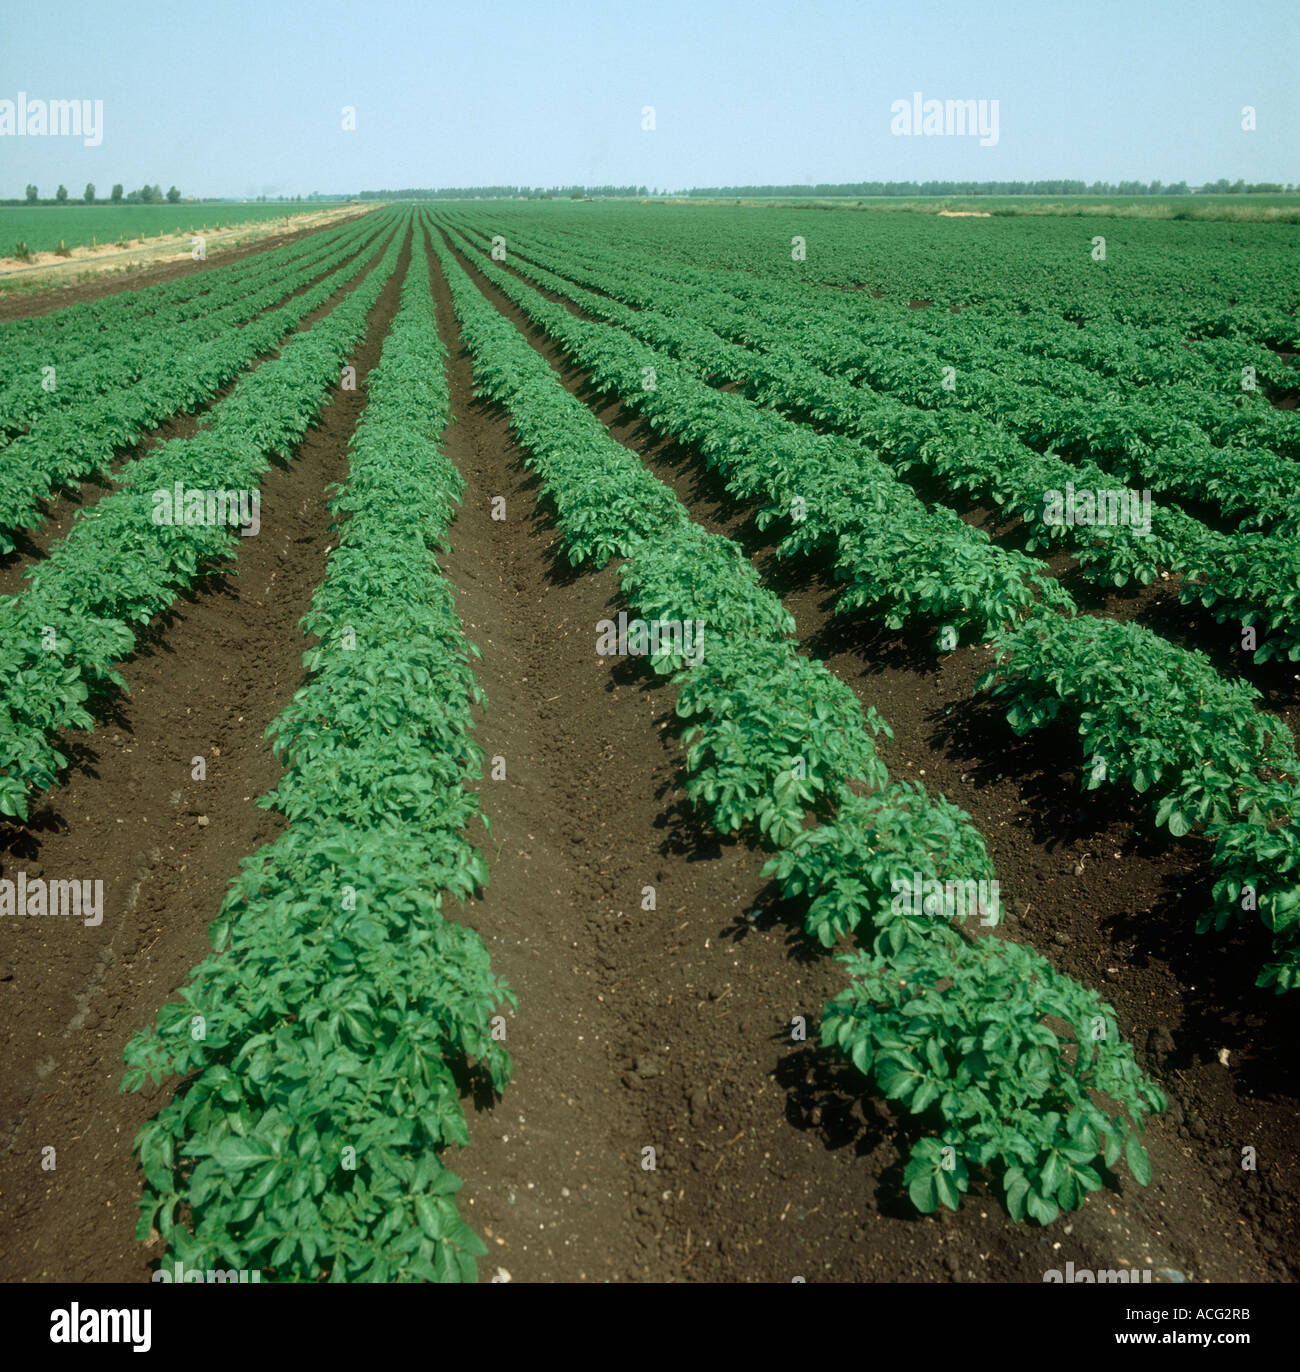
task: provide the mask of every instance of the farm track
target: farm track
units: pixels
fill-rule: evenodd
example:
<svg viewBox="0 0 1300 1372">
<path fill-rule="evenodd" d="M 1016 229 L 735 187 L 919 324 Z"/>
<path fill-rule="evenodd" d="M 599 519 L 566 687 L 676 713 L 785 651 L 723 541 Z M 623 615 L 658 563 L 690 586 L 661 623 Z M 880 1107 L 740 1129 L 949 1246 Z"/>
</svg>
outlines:
<svg viewBox="0 0 1300 1372">
<path fill-rule="evenodd" d="M 72 767 L 62 786 L 43 797 L 26 830 L 0 823 L 0 875 L 103 878 L 105 919 L 100 927 L 12 920 L 0 980 L 7 1011 L 0 1089 L 0 1208 L 7 1239 L 0 1257 L 0 1280 L 146 1281 L 161 1245 L 140 1246 L 133 1241 L 141 1183 L 131 1140 L 175 1083 L 119 1096 L 124 1042 L 157 1013 L 208 950 L 207 928 L 243 858 L 279 834 L 284 821 L 252 803 L 277 782 L 281 769 L 262 733 L 302 681 L 303 640 L 298 623 L 323 575 L 330 522 L 324 491 L 347 471 L 347 442 L 365 404 L 364 378 L 375 363 L 396 308 L 410 243 L 369 317 L 367 337 L 356 353 L 357 391 L 337 391 L 289 464 L 275 462 L 262 483 L 262 532 L 242 543 L 237 565 L 217 571 L 150 628 L 124 670 L 132 689 L 91 734 L 68 735 Z M 206 757 L 207 781 L 191 781 L 191 758 Z M 41 1148 L 56 1148 L 56 1171 L 41 1170 Z"/>
<path fill-rule="evenodd" d="M 14 551 L 0 558 L 0 595 L 22 593 L 24 576 L 69 532 L 79 510 L 89 509 L 117 488 L 117 477 L 123 467 L 165 442 L 193 438 L 203 418 L 233 391 L 245 375 L 279 356 L 283 344 L 267 351 L 223 386 L 212 397 L 191 411 L 179 411 L 145 434 L 131 447 L 118 451 L 109 473 L 76 482 L 47 502 L 48 515 L 36 529 L 17 531 Z M 284 337 L 283 343 L 305 331 L 337 305 L 373 270 L 373 264 L 303 319 L 297 327 Z M 279 300 L 273 308 L 280 308 L 327 277 L 334 268 L 321 271 Z M 374 262 L 378 261 L 391 238 L 391 234 L 373 248 Z"/>
<path fill-rule="evenodd" d="M 197 265 L 191 260 L 148 265 L 129 272 L 129 280 L 124 283 L 122 272 L 106 272 L 92 280 L 65 284 L 52 283 L 38 292 L 14 291 L 0 293 L 0 323 L 23 318 L 41 316 L 73 305 L 169 282 L 182 276 L 227 266 L 254 255 L 288 245 L 334 226 L 327 224 L 279 233 L 250 243 L 221 250 Z"/>
<path fill-rule="evenodd" d="M 1154 1118 L 1150 1133 L 1155 1181 L 1146 1193 L 1129 1184 L 1122 1200 L 1098 1195 L 1071 1220 L 1075 1264 L 1109 1267 L 1122 1255 L 1137 1264 L 1133 1236 L 1147 1237 L 1160 1265 L 1217 1280 L 1294 1279 L 1297 1257 L 1288 1216 L 1294 1214 L 1296 1181 L 1281 1159 L 1297 1141 L 1294 1077 L 1288 1065 L 1297 1018 L 1289 1002 L 1249 988 L 1259 956 L 1257 933 L 1196 936 L 1189 912 L 1205 898 L 1188 848 L 1145 839 L 1140 806 L 1116 796 L 1081 798 L 1073 775 L 1077 744 L 1068 731 L 1017 743 L 997 711 L 971 701 L 973 683 L 987 661 L 983 648 L 966 648 L 937 664 L 923 644 L 858 621 L 834 622 L 826 611 L 833 594 L 827 567 L 782 567 L 769 554 L 775 540 L 758 532 L 692 451 L 655 436 L 634 414 L 592 392 L 583 373 L 460 253 L 456 255 L 492 303 L 516 325 L 621 442 L 635 449 L 705 527 L 739 540 L 796 618 L 803 643 L 895 726 L 896 742 L 883 751 L 894 775 L 923 779 L 967 809 L 987 839 L 1008 903 L 1012 936 L 1024 936 L 1070 975 L 1103 988 L 1147 1066 L 1176 1102 L 1169 1116 Z M 977 1203 L 967 1202 L 954 1229 L 947 1272 L 986 1279 L 1039 1280 L 1046 1263 L 1033 1237 L 1003 1221 L 994 1202 L 987 1231 L 973 1222 Z M 934 1279 L 938 1245 L 926 1238 L 916 1267 L 906 1249 L 890 1254 L 890 1274 L 854 1268 L 855 1253 L 836 1254 L 834 1270 L 848 1280 Z M 1266 1175 L 1240 1171 L 1240 1147 L 1266 1139 L 1278 1162 Z M 824 1121 L 843 1109 L 854 1085 L 841 1081 L 842 1091 L 808 1091 L 803 1118 L 818 1103 Z M 1230 1050 L 1228 1071 L 1217 1061 L 1220 1047 Z M 881 1235 L 863 1236 L 858 1242 L 876 1247 Z"/>
</svg>

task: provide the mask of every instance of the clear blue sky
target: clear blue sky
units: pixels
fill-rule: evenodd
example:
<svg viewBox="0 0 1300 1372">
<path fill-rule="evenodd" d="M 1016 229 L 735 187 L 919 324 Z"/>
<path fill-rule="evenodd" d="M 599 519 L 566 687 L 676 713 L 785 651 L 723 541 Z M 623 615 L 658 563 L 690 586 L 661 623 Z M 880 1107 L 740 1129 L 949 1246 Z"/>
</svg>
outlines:
<svg viewBox="0 0 1300 1372">
<path fill-rule="evenodd" d="M 698 185 L 941 178 L 1236 179 L 1300 183 L 1300 3 L 1296 0 L 998 0 L 976 3 L 828 0 L 591 0 L 325 1 L 289 5 L 270 0 L 153 4 L 68 0 L 49 8 L 9 2 L 0 16 L 0 98 L 90 98 L 104 101 L 104 142 L 92 149 L 71 138 L 0 136 L 0 196 L 17 196 L 31 180 L 48 196 L 62 180 L 76 196 L 90 179 L 104 195 L 113 182 L 174 184 L 195 195 L 301 194 L 417 185 L 627 183 L 676 188 Z M 973 137 L 892 137 L 889 105 L 918 91 L 937 99 L 998 99 L 999 143 L 981 148 Z M 1257 107 L 1258 129 L 1241 131 L 1243 105 Z M 656 107 L 657 129 L 641 130 L 643 105 Z M 340 128 L 345 105 L 357 110 L 356 132 Z"/>
</svg>

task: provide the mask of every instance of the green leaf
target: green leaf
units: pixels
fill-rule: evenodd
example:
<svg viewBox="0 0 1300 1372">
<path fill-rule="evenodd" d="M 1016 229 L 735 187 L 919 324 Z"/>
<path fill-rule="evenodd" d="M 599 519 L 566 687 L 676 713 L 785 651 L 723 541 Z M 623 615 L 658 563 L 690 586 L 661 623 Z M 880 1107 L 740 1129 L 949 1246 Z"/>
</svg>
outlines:
<svg viewBox="0 0 1300 1372">
<path fill-rule="evenodd" d="M 936 1209 L 939 1197 L 936 1181 L 936 1173 L 932 1170 L 927 1170 L 914 1178 L 909 1185 L 908 1190 L 909 1197 L 917 1210 L 924 1214 L 930 1214 Z"/>
<path fill-rule="evenodd" d="M 414 1204 L 415 1214 L 422 1230 L 429 1237 L 436 1240 L 442 1239 L 446 1231 L 446 1221 L 434 1198 L 422 1195 L 417 1197 Z"/>
<path fill-rule="evenodd" d="M 1048 1199 L 1031 1189 L 1028 1193 L 1026 1199 L 1026 1208 L 1029 1215 L 1043 1225 L 1049 1224 L 1055 1221 L 1059 1214 L 1059 1208 L 1055 1201 Z"/>
<path fill-rule="evenodd" d="M 1017 1169 L 1009 1169 L 1006 1178 L 1006 1198 L 1008 1210 L 1013 1220 L 1021 1221 L 1025 1218 L 1027 1200 L 1030 1193 L 1030 1185 L 1024 1174 Z"/>
<path fill-rule="evenodd" d="M 272 1153 L 262 1144 L 254 1140 L 231 1135 L 224 1138 L 214 1149 L 212 1155 L 216 1162 L 226 1171 L 235 1172 L 249 1169 L 274 1160 Z"/>
<path fill-rule="evenodd" d="M 1135 1133 L 1130 1133 L 1125 1143 L 1125 1159 L 1134 1178 L 1141 1186 L 1149 1185 L 1151 1178 L 1151 1166 L 1149 1156 L 1139 1141 Z"/>
</svg>

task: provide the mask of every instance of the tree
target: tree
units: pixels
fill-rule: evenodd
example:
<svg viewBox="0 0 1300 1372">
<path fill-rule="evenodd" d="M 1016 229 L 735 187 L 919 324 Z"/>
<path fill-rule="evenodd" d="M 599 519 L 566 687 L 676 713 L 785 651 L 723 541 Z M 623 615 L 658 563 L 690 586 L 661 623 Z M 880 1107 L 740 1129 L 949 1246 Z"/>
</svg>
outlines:
<svg viewBox="0 0 1300 1372">
<path fill-rule="evenodd" d="M 86 203 L 94 203 L 96 195 L 95 187 L 93 183 L 87 183 L 83 196 Z"/>
<path fill-rule="evenodd" d="M 28 184 L 25 189 L 25 195 L 26 199 L 29 204 L 35 204 L 38 199 L 38 189 L 36 185 L 32 184 Z"/>
<path fill-rule="evenodd" d="M 181 193 L 177 187 L 173 185 L 169 189 L 166 194 L 166 198 L 168 202 L 174 204 L 180 201 L 181 197 Z"/>
<path fill-rule="evenodd" d="M 68 197 L 68 192 L 65 186 L 60 184 L 56 191 L 56 200 L 62 203 L 67 201 Z"/>
<path fill-rule="evenodd" d="M 124 194 L 124 189 L 122 183 L 118 183 L 113 186 L 111 193 L 111 200 L 116 203 L 121 202 Z"/>
</svg>

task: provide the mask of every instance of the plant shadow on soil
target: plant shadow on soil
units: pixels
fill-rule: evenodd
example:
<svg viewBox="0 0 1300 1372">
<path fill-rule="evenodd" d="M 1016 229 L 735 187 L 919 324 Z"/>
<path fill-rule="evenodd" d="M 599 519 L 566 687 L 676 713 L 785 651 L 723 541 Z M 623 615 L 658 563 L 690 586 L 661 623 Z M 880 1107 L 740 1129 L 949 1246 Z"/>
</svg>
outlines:
<svg viewBox="0 0 1300 1372">
<path fill-rule="evenodd" d="M 873 1191 L 876 1212 L 882 1217 L 916 1226 L 927 1220 L 910 1202 L 904 1177 L 907 1160 L 915 1143 L 942 1125 L 935 1116 L 896 1114 L 875 1094 L 863 1089 L 863 1078 L 850 1063 L 832 1056 L 830 1051 L 814 1043 L 780 1057 L 773 1077 L 786 1094 L 785 1119 L 794 1130 L 815 1137 L 827 1154 L 851 1149 L 856 1158 L 866 1158 L 886 1148 L 893 1157 L 880 1163 Z M 981 1176 L 972 1175 L 967 1199 L 982 1198 L 995 1209 L 999 1204 Z M 772 1035 L 774 1042 L 789 1043 L 785 1032 Z"/>
<path fill-rule="evenodd" d="M 39 562 L 47 556 L 47 551 L 36 542 L 32 535 L 39 528 L 46 527 L 56 508 L 63 506 L 70 514 L 93 504 L 115 488 L 112 482 L 100 476 L 92 474 L 74 480 L 71 485 L 54 491 L 48 498 L 38 504 L 30 526 L 9 531 L 15 546 L 10 552 L 0 557 L 0 573 L 6 572 L 20 562 Z"/>
<path fill-rule="evenodd" d="M 965 768 L 978 789 L 988 788 L 1009 777 L 1015 781 L 1033 840 L 1049 852 L 1103 836 L 1119 823 L 1130 832 L 1125 844 L 1128 856 L 1154 857 L 1167 847 L 1167 841 L 1152 832 L 1148 822 L 1149 805 L 1136 795 L 1114 788 L 1090 792 L 1081 788 L 1083 766 L 1076 729 L 1068 721 L 1058 721 L 1018 738 L 1010 728 L 1001 706 L 980 695 L 929 712 L 925 719 L 931 727 L 928 740 Z"/>
<path fill-rule="evenodd" d="M 1220 931 L 1196 932 L 1194 915 L 1212 906 L 1212 875 L 1201 870 L 1174 870 L 1163 873 L 1159 895 L 1151 906 L 1141 911 L 1122 906 L 1107 913 L 1106 924 L 1116 945 L 1125 950 L 1127 965 L 1139 969 L 1161 961 L 1172 967 L 1184 989 L 1178 1048 L 1167 1055 L 1166 1070 L 1186 1069 L 1213 1061 L 1219 1048 L 1229 1050 L 1237 1094 L 1261 1096 L 1285 1095 L 1293 1089 L 1293 1046 L 1300 1033 L 1300 1007 L 1294 999 L 1254 985 L 1257 973 L 1270 956 L 1270 936 L 1255 914 Z"/>
<path fill-rule="evenodd" d="M 47 805 L 33 809 L 26 823 L 0 817 L 0 858 L 8 856 L 20 862 L 31 863 L 38 861 L 42 846 L 42 836 L 61 834 L 69 832 L 69 825 L 63 816 Z M 5 875 L 5 863 L 0 860 L 0 878 Z"/>
<path fill-rule="evenodd" d="M 793 1050 L 788 1028 L 772 1031 L 768 1040 L 782 1052 L 772 1073 L 774 1082 L 786 1093 L 785 1117 L 795 1131 L 815 1137 L 827 1153 L 851 1149 L 855 1157 L 864 1158 L 885 1147 L 899 1154 L 877 1174 L 873 1192 L 878 1212 L 884 1217 L 916 1223 L 923 1219 L 909 1203 L 902 1173 L 912 1146 L 935 1121 L 924 1116 L 896 1115 L 846 1059 L 819 1045 L 819 1026 L 809 1025 L 811 1041 Z M 736 914 L 731 925 L 718 931 L 718 938 L 739 944 L 753 933 L 770 933 L 782 927 L 787 955 L 795 964 L 820 966 L 831 953 L 807 936 L 800 902 L 783 899 L 777 882 L 768 882 L 756 896 L 753 912 Z"/>
</svg>

